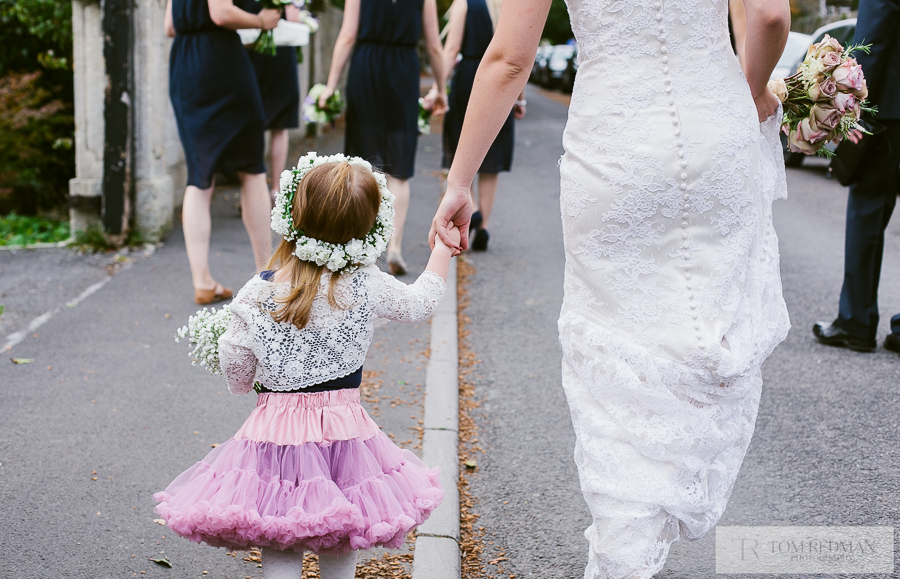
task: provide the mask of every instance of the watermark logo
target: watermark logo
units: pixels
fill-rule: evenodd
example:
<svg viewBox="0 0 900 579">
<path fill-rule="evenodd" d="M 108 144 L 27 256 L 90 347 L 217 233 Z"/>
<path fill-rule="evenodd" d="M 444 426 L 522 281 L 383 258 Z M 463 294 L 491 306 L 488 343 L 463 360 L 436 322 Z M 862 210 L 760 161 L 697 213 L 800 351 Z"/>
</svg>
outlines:
<svg viewBox="0 0 900 579">
<path fill-rule="evenodd" d="M 823 573 L 828 574 L 894 573 L 894 528 L 890 527 L 755 527 L 718 526 L 716 530 L 716 573 L 725 574 L 749 573 L 768 574 L 790 573 L 799 574 Z"/>
</svg>

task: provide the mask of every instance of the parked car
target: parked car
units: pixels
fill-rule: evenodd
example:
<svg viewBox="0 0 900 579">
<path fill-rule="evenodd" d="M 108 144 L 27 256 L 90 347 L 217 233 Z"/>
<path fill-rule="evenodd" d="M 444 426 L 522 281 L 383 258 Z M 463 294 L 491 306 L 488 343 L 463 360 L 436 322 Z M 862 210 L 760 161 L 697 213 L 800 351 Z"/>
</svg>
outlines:
<svg viewBox="0 0 900 579">
<path fill-rule="evenodd" d="M 539 83 L 548 88 L 553 88 L 559 85 L 564 72 L 568 66 L 568 60 L 575 51 L 574 45 L 557 45 L 553 46 L 547 57 L 546 66 L 542 67 L 540 72 Z"/>
<path fill-rule="evenodd" d="M 827 34 L 834 38 L 845 47 L 853 43 L 855 33 L 856 19 L 852 18 L 835 22 L 822 26 L 812 34 L 809 44 L 819 43 Z M 782 133 L 781 138 L 784 149 L 785 166 L 790 167 L 800 167 L 805 159 L 806 154 L 790 152 L 787 145 L 787 137 Z M 806 55 L 806 50 L 798 54 L 788 68 L 789 72 L 788 76 L 796 72 Z M 835 146 L 829 143 L 825 146 L 833 151 Z"/>
<path fill-rule="evenodd" d="M 807 34 L 790 31 L 784 50 L 769 79 L 786 78 L 797 72 L 797 67 L 806 55 L 808 48 L 812 43 L 813 36 Z"/>
<path fill-rule="evenodd" d="M 553 48 L 553 45 L 543 45 L 538 47 L 536 54 L 535 59 L 529 80 L 534 83 L 541 84 L 541 78 L 543 74 L 543 70 L 546 66 L 549 55 Z"/>
<path fill-rule="evenodd" d="M 575 79 L 579 65 L 577 44 L 572 54 L 567 60 L 567 66 L 561 78 L 561 89 L 563 92 L 570 93 L 573 91 Z"/>
</svg>

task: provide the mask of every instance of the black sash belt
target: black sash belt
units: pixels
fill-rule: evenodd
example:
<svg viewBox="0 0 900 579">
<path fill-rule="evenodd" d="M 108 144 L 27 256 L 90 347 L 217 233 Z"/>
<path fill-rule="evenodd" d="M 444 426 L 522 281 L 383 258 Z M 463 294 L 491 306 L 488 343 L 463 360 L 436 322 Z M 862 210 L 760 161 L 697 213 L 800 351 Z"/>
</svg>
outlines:
<svg viewBox="0 0 900 579">
<path fill-rule="evenodd" d="M 257 382 L 254 388 L 260 393 L 268 392 L 281 393 L 309 393 L 322 392 L 350 388 L 359 388 L 362 377 L 362 366 L 358 370 L 347 376 L 334 379 L 307 387 L 303 388 L 299 388 L 287 391 L 279 390 L 272 390 Z"/>
</svg>

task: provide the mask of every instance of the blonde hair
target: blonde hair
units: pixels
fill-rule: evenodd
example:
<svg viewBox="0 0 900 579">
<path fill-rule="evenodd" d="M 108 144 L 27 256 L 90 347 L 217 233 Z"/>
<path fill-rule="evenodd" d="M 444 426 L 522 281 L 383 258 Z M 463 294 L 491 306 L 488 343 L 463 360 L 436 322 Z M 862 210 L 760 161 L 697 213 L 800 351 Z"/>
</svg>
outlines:
<svg viewBox="0 0 900 579">
<path fill-rule="evenodd" d="M 374 227 L 380 204 L 380 194 L 378 184 L 373 174 L 365 168 L 342 162 L 322 164 L 310 170 L 300 182 L 294 196 L 291 214 L 294 227 L 308 237 L 335 244 L 344 244 L 353 239 L 362 239 Z M 289 267 L 291 271 L 291 289 L 287 296 L 276 297 L 275 302 L 281 305 L 271 314 L 275 321 L 291 323 L 299 329 L 308 323 L 312 306 L 320 285 L 325 266 L 297 259 L 293 254 L 296 248 L 296 242 L 282 239 L 265 268 L 273 270 Z M 331 274 L 328 292 L 328 301 L 333 308 L 348 307 L 337 303 L 335 291 L 340 275 Z"/>
<path fill-rule="evenodd" d="M 500 15 L 501 1 L 503 0 L 485 0 L 492 22 L 494 29 L 496 29 L 497 23 Z"/>
</svg>

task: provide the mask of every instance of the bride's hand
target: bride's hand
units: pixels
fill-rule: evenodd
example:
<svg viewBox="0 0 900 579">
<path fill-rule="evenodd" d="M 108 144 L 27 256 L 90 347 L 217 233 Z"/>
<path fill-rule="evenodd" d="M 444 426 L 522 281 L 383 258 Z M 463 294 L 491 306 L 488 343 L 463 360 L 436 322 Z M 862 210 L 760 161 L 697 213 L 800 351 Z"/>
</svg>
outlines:
<svg viewBox="0 0 900 579">
<path fill-rule="evenodd" d="M 767 86 L 761 93 L 754 98 L 757 110 L 759 123 L 761 123 L 773 115 L 777 110 L 781 102 L 779 99 Z"/>
<path fill-rule="evenodd" d="M 326 87 L 320 95 L 317 103 L 319 107 L 323 109 L 326 108 L 326 104 L 328 99 L 334 94 L 334 88 L 330 87 Z"/>
<path fill-rule="evenodd" d="M 435 236 L 439 236 L 442 242 L 447 246 L 457 250 L 455 254 L 468 248 L 468 236 L 470 219 L 473 212 L 471 198 L 470 187 L 449 187 L 434 217 L 429 234 L 429 244 L 433 250 L 435 242 Z M 458 238 L 454 228 L 458 228 Z"/>
</svg>

